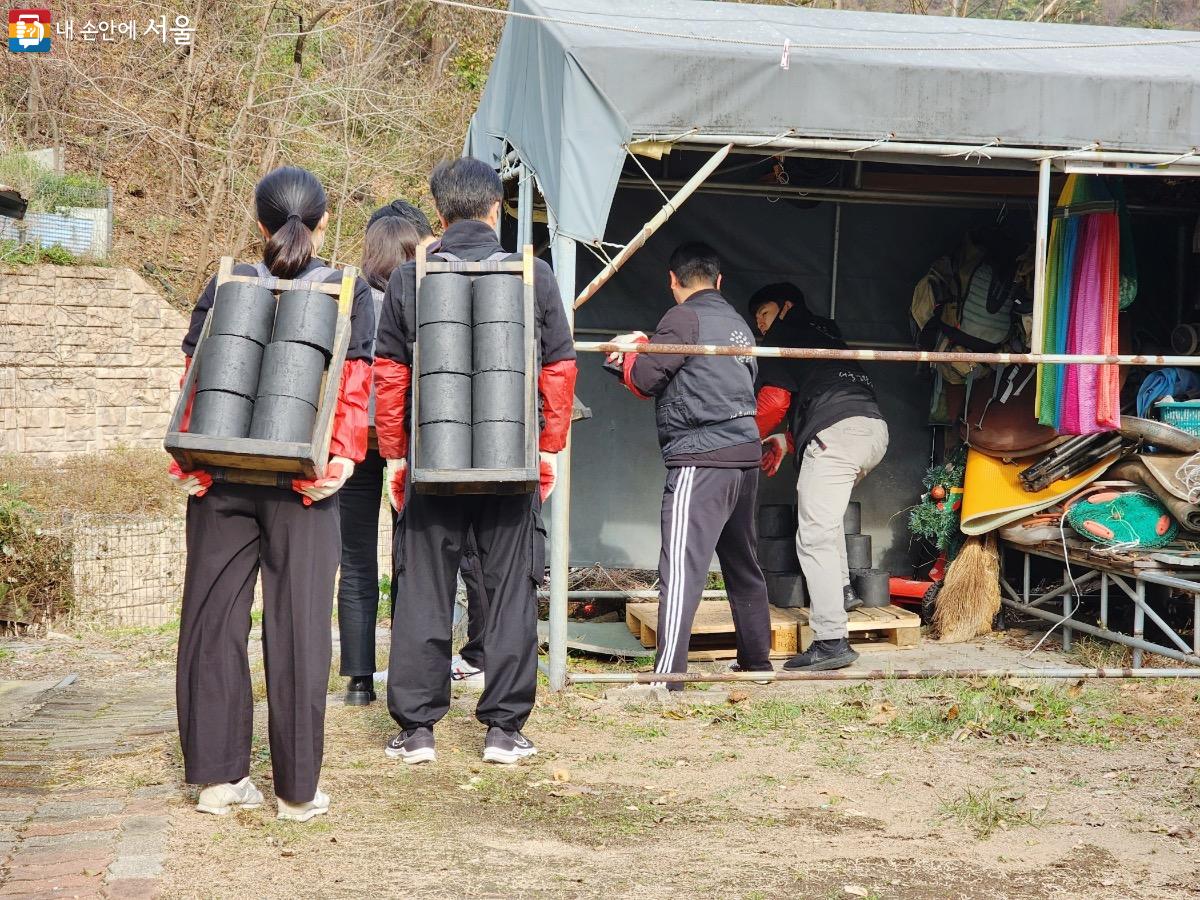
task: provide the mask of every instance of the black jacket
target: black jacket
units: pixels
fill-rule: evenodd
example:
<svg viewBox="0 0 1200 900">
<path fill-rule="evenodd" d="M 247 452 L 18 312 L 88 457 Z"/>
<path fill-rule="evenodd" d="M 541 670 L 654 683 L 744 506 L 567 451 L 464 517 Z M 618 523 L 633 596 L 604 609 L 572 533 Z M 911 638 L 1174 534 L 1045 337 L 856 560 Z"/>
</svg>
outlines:
<svg viewBox="0 0 1200 900">
<path fill-rule="evenodd" d="M 393 271 L 385 292 L 375 346 L 376 356 L 406 365 L 412 365 L 412 349 L 416 335 L 415 304 L 415 262 L 410 262 Z M 574 344 L 553 270 L 542 260 L 537 258 L 534 262 L 535 313 L 540 355 L 539 364 L 543 366 L 576 357 Z M 481 261 L 502 250 L 494 231 L 481 221 L 457 221 L 446 229 L 439 246 L 465 261 Z"/>
<path fill-rule="evenodd" d="M 755 414 L 754 382 L 757 366 L 754 357 L 650 354 L 638 354 L 629 374 L 630 382 L 643 394 L 655 397 L 658 437 L 663 457 L 668 465 L 735 465 L 739 467 L 756 466 L 761 456 Z M 748 324 L 716 290 L 701 290 L 669 310 L 660 321 L 650 343 L 754 346 Z M 731 449 L 745 447 L 745 452 L 721 453 Z"/>
<path fill-rule="evenodd" d="M 844 419 L 857 416 L 882 419 L 871 380 L 855 361 L 763 358 L 759 374 L 760 386 L 779 387 L 792 393 L 787 427 L 796 445 L 797 454 L 803 454 L 805 446 L 820 431 Z M 762 341 L 762 346 L 843 349 L 847 346 L 833 320 L 815 316 L 800 308 L 793 308 L 786 317 L 777 319 Z"/>
</svg>

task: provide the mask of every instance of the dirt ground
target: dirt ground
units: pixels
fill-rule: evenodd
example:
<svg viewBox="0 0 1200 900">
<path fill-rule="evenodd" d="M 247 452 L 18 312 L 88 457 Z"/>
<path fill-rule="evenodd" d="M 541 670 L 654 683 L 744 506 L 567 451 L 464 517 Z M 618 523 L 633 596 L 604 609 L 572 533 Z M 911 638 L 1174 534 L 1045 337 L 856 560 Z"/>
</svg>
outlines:
<svg viewBox="0 0 1200 900">
<path fill-rule="evenodd" d="M 385 758 L 381 746 L 393 727 L 382 703 L 350 709 L 331 699 L 322 787 L 333 799 L 331 815 L 300 826 L 274 820 L 264 706 L 257 717 L 252 776 L 268 796 L 267 806 L 221 819 L 192 812 L 174 734 L 153 735 L 102 771 L 81 767 L 63 785 L 126 794 L 146 785 L 177 784 L 162 891 L 168 897 L 376 896 L 538 898 L 997 898 L 1176 898 L 1200 894 L 1200 700 L 1195 682 L 1047 683 L 1022 680 L 1005 682 L 917 681 L 829 688 L 789 685 L 687 691 L 675 702 L 605 700 L 599 688 L 578 688 L 561 696 L 542 691 L 527 730 L 542 752 L 516 769 L 486 766 L 479 759 L 484 729 L 473 719 L 474 694 L 457 691 L 451 713 L 438 729 L 439 762 L 411 768 Z M 134 669 L 172 690 L 173 634 L 96 633 L 20 644 L 0 654 L 0 678 L 50 678 L 69 669 L 95 681 Z M 981 642 L 981 650 L 1018 640 L 1010 636 Z"/>
</svg>

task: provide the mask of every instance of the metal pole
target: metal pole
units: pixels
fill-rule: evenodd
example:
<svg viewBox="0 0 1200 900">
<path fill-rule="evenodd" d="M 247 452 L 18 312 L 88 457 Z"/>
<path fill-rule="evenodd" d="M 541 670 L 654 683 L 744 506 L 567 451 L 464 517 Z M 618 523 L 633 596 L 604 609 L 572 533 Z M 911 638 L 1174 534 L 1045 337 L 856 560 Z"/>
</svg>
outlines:
<svg viewBox="0 0 1200 900">
<path fill-rule="evenodd" d="M 523 165 L 516 170 L 518 182 L 517 221 L 517 247 L 523 247 L 527 244 L 532 244 L 532 222 L 533 192 L 532 173 Z"/>
<path fill-rule="evenodd" d="M 723 161 L 732 148 L 732 144 L 727 144 L 715 153 L 670 199 L 627 245 L 601 271 L 579 294 L 574 303 L 574 308 L 578 308 L 588 301 L 624 264 L 675 212 Z"/>
<path fill-rule="evenodd" d="M 558 456 L 557 482 L 553 496 L 553 514 L 550 525 L 550 594 L 548 635 L 549 639 L 549 681 L 551 691 L 562 691 L 567 685 L 567 644 L 569 544 L 571 485 L 571 439 L 568 431 L 567 444 Z M 554 221 L 552 242 L 554 268 L 568 323 L 573 332 L 574 315 L 571 299 L 574 295 L 576 268 L 576 242 L 558 232 Z"/>
<path fill-rule="evenodd" d="M 817 138 L 782 137 L 773 139 L 762 135 L 745 135 L 689 134 L 673 143 L 675 147 L 682 149 L 692 145 L 706 146 L 731 144 L 735 146 L 750 145 L 759 150 L 777 149 L 803 151 L 825 151 L 849 154 L 868 153 L 874 155 L 912 155 L 984 162 L 991 160 L 1017 160 L 1039 163 L 1046 158 L 1063 160 L 1099 162 L 1123 162 L 1146 165 L 1200 166 L 1200 156 L 1182 156 L 1178 153 L 1148 153 L 1094 149 L 1064 149 L 1056 150 L 998 145 L 981 147 L 957 144 Z M 662 140 L 658 135 L 636 135 L 635 140 Z"/>
<path fill-rule="evenodd" d="M 1001 353 L 947 352 L 908 350 L 844 349 L 772 347 L 744 347 L 720 345 L 648 344 L 603 342 L 575 342 L 577 352 L 659 353 L 672 355 L 747 356 L 767 358 L 845 360 L 891 362 L 968 362 L 994 364 L 1036 363 L 1200 367 L 1200 356 L 1163 355 L 1093 354 Z"/>
<path fill-rule="evenodd" d="M 1075 630 L 1116 643 L 1134 648 L 1136 656 L 1140 656 L 1139 651 L 1147 651 L 1196 666 L 1200 666 L 1200 656 L 1196 656 L 1146 641 L 1139 637 L 1133 637 L 1121 633 L 1099 628 L 1080 621 L 1074 621 L 1071 627 Z M 1001 600 L 1005 605 L 1024 613 L 1057 624 L 1061 617 L 1051 612 L 1035 608 L 1028 607 L 1002 596 Z M 1135 607 L 1135 612 L 1140 611 L 1140 607 Z M 1138 668 L 1139 671 L 1153 671 Z"/>
<path fill-rule="evenodd" d="M 570 599 L 643 599 L 656 600 L 661 596 L 658 590 L 569 590 L 566 595 Z M 701 592 L 701 599 L 726 599 L 727 593 L 723 590 L 706 590 Z M 539 598 L 551 596 L 549 591 L 538 591 Z"/>
<path fill-rule="evenodd" d="M 1050 183 L 1051 167 L 1050 160 L 1045 159 L 1040 163 L 1035 243 L 1034 296 L 1032 331 L 1030 349 L 1035 352 L 1042 352 L 1044 348 L 1045 311 L 1047 302 L 1046 279 L 1048 236 L 1050 203 Z"/>
<path fill-rule="evenodd" d="M 686 683 L 733 682 L 745 683 L 799 681 L 865 681 L 888 680 L 1007 678 L 1052 679 L 1172 678 L 1189 679 L 1200 678 L 1200 668 L 1133 669 L 1129 668 L 1043 668 L 1030 667 L 1010 669 L 974 669 L 864 670 L 844 669 L 829 671 L 801 671 L 779 670 L 766 672 L 670 673 L 639 672 L 635 673 L 573 673 L 569 679 L 571 684 L 609 683 L 616 684 Z"/>
<path fill-rule="evenodd" d="M 842 208 L 841 203 L 836 203 L 834 209 L 834 219 L 831 262 L 831 280 L 829 314 L 829 319 L 836 319 L 839 264 L 840 232 L 841 228 Z"/>
</svg>

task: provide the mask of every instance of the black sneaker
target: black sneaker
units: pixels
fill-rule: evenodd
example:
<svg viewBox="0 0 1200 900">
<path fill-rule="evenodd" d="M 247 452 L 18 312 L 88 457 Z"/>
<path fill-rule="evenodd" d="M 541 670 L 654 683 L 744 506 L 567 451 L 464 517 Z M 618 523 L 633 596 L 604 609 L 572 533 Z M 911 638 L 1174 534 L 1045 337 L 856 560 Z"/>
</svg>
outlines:
<svg viewBox="0 0 1200 900">
<path fill-rule="evenodd" d="M 852 585 L 848 584 L 844 586 L 844 611 L 848 613 L 863 606 L 863 601 L 857 594 Z"/>
<path fill-rule="evenodd" d="M 377 696 L 374 689 L 372 676 L 354 676 L 349 679 L 344 701 L 346 706 L 365 706 L 376 700 Z"/>
<path fill-rule="evenodd" d="M 413 764 L 436 761 L 435 742 L 432 727 L 418 727 L 403 731 L 392 737 L 385 746 L 386 757 L 402 760 L 405 764 Z"/>
<path fill-rule="evenodd" d="M 514 764 L 523 759 L 537 754 L 537 748 L 518 730 L 509 731 L 496 726 L 488 728 L 483 755 L 484 762 L 504 764 Z"/>
<path fill-rule="evenodd" d="M 847 638 L 814 641 L 807 650 L 789 659 L 784 665 L 785 670 L 799 670 L 818 671 L 838 669 L 849 666 L 858 659 L 859 654 L 852 649 Z"/>
<path fill-rule="evenodd" d="M 747 670 L 743 670 L 739 663 L 735 662 L 730 663 L 727 668 L 727 671 L 733 673 L 740 673 Z M 772 683 L 772 679 L 767 679 L 765 680 L 755 680 L 753 683 L 760 685 L 767 685 Z M 760 670 L 748 670 L 750 671 L 773 671 L 773 667 L 768 663 L 766 669 Z"/>
</svg>

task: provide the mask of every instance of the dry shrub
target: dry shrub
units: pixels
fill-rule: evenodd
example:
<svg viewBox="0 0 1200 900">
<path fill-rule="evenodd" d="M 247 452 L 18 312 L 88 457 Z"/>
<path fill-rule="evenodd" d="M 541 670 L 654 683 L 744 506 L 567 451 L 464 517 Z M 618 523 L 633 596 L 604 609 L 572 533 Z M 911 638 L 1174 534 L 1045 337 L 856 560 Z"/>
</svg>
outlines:
<svg viewBox="0 0 1200 900">
<path fill-rule="evenodd" d="M 42 462 L 25 456 L 0 456 L 0 621 L 30 624 L 50 621 L 69 613 L 73 599 L 71 520 L 74 515 L 163 517 L 182 514 L 183 499 L 166 474 L 167 459 L 161 451 L 121 449 Z"/>
<path fill-rule="evenodd" d="M 11 485 L 22 501 L 45 515 L 59 516 L 74 513 L 98 515 L 133 515 L 160 516 L 181 514 L 184 506 L 183 493 L 173 486 L 167 472 L 169 458 L 160 450 L 116 449 L 97 453 L 73 456 L 53 461 L 41 461 L 22 456 L 0 456 L 0 483 Z"/>
</svg>

